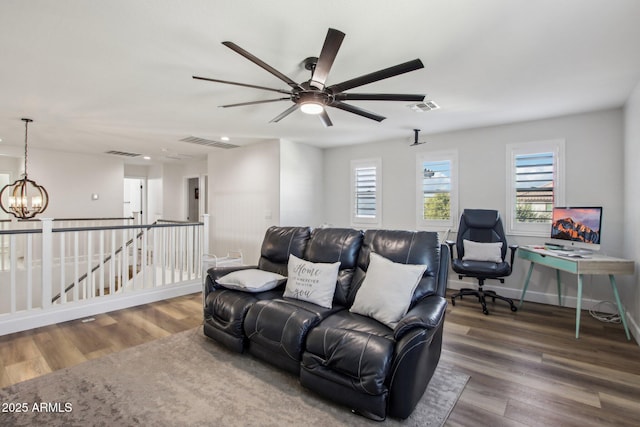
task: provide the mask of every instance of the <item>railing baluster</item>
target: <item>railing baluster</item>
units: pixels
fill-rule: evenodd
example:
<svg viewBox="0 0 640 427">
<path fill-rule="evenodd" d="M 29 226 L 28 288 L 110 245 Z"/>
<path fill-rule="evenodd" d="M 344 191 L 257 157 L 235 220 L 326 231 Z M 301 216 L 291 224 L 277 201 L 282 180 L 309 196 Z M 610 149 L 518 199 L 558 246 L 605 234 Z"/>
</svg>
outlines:
<svg viewBox="0 0 640 427">
<path fill-rule="evenodd" d="M 92 271 L 93 246 L 92 231 L 87 231 L 87 236 L 86 240 L 87 244 L 86 252 L 87 276 L 85 282 L 85 286 L 87 287 L 89 298 L 95 298 L 95 286 L 92 279 L 93 279 Z"/>
<path fill-rule="evenodd" d="M 127 229 L 123 229 L 122 236 L 122 248 L 121 255 L 122 263 L 121 261 L 122 271 L 122 275 L 121 292 L 125 293 L 125 289 L 128 282 L 128 249 L 126 244 L 127 240 Z"/>
<path fill-rule="evenodd" d="M 109 290 L 111 296 L 116 292 L 115 286 L 116 276 L 116 261 L 117 263 L 116 254 L 116 231 L 114 228 L 111 232 L 111 257 L 109 269 Z"/>
<path fill-rule="evenodd" d="M 151 233 L 152 243 L 152 252 L 150 255 L 150 262 L 152 274 L 152 287 L 157 286 L 156 278 L 158 273 L 156 271 L 159 259 L 158 256 L 159 252 L 158 245 L 158 232 L 156 228 L 150 229 Z"/>
<path fill-rule="evenodd" d="M 138 241 L 136 229 L 133 229 L 133 246 L 132 269 L 132 289 L 137 289 L 136 285 L 137 283 L 137 272 L 138 252 L 137 254 L 138 246 Z"/>
<path fill-rule="evenodd" d="M 99 235 L 99 267 L 97 271 L 99 279 L 99 296 L 104 296 L 104 261 L 103 263 L 104 257 L 104 245 L 105 235 L 104 230 L 100 230 Z"/>
<path fill-rule="evenodd" d="M 41 244 L 42 249 L 41 254 L 42 259 L 41 266 L 41 300 L 42 298 L 41 307 L 44 309 L 49 308 L 52 303 L 52 293 L 53 289 L 52 285 L 53 267 L 53 259 L 52 218 L 41 218 L 42 227 Z"/>
<path fill-rule="evenodd" d="M 73 232 L 74 248 L 74 301 L 78 302 L 79 298 L 79 282 L 78 284 L 79 276 L 79 231 Z"/>
<path fill-rule="evenodd" d="M 65 304 L 67 301 L 67 292 L 65 291 L 66 281 L 66 263 L 64 262 L 65 256 L 65 242 L 68 233 L 62 233 L 59 238 L 60 246 L 60 288 L 61 304 Z"/>
<path fill-rule="evenodd" d="M 147 245 L 148 243 L 148 235 L 149 229 L 142 231 L 142 247 L 141 266 L 142 288 L 145 289 L 146 287 L 146 276 L 148 261 Z"/>
<path fill-rule="evenodd" d="M 166 274 L 165 270 L 166 262 L 166 255 L 167 237 L 168 229 L 164 228 L 159 233 L 161 237 L 160 248 L 160 256 L 161 278 L 161 286 L 166 285 Z"/>
<path fill-rule="evenodd" d="M 176 239 L 177 229 L 171 229 L 171 238 L 169 250 L 171 255 L 170 260 L 171 284 L 175 283 L 175 273 L 177 258 L 176 254 L 178 249 L 176 243 L 177 237 Z"/>
<path fill-rule="evenodd" d="M 16 312 L 16 285 L 17 263 L 16 236 L 15 234 L 11 234 L 10 237 L 10 311 L 12 314 Z"/>
<path fill-rule="evenodd" d="M 26 235 L 27 243 L 27 247 L 25 263 L 27 286 L 27 310 L 31 310 L 33 307 L 33 242 L 33 234 Z"/>
</svg>

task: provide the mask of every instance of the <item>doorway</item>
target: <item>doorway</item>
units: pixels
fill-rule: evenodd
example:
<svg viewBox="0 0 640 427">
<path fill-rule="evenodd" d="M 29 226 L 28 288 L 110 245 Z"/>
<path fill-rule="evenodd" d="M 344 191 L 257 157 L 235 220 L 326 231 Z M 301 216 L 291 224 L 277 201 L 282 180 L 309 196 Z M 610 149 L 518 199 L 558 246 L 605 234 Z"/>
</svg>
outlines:
<svg viewBox="0 0 640 427">
<path fill-rule="evenodd" d="M 126 177 L 124 179 L 124 194 L 123 217 L 127 218 L 139 215 L 139 222 L 143 224 L 144 220 L 143 214 L 145 209 L 145 195 L 146 187 L 144 178 Z"/>
<path fill-rule="evenodd" d="M 197 178 L 188 178 L 187 192 L 188 204 L 188 209 L 187 220 L 193 222 L 199 221 L 199 213 L 200 195 L 199 180 L 201 179 Z"/>
</svg>

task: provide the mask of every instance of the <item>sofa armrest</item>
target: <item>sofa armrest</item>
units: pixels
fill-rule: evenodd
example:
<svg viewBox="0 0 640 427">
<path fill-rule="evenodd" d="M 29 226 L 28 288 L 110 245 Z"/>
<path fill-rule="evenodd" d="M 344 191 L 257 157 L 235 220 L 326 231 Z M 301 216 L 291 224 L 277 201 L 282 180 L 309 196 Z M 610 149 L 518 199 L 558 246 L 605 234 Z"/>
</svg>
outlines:
<svg viewBox="0 0 640 427">
<path fill-rule="evenodd" d="M 207 275 L 205 281 L 205 296 L 217 289 L 223 288 L 222 286 L 217 284 L 216 281 L 227 274 L 236 271 L 247 269 L 255 269 L 259 267 L 253 265 L 251 266 L 238 266 L 216 267 L 209 268 L 207 271 Z"/>
<path fill-rule="evenodd" d="M 447 305 L 447 300 L 441 296 L 433 295 L 421 300 L 399 321 L 394 330 L 394 338 L 397 340 L 401 339 L 407 332 L 415 328 L 430 329 L 435 328 L 440 325 L 444 317 Z"/>
</svg>

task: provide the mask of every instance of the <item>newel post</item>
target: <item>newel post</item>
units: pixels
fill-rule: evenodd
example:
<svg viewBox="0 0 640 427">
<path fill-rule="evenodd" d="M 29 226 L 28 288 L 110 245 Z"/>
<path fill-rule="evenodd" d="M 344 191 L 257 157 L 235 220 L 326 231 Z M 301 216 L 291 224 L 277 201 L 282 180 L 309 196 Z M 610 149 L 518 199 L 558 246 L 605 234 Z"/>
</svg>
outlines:
<svg viewBox="0 0 640 427">
<path fill-rule="evenodd" d="M 203 242 L 202 253 L 204 254 L 208 254 L 209 252 L 209 214 L 204 214 L 202 215 L 203 219 Z"/>
<path fill-rule="evenodd" d="M 53 249 L 52 228 L 52 218 L 41 218 L 42 228 L 42 264 L 41 271 L 42 277 L 41 281 L 42 285 L 42 305 L 43 309 L 51 306 L 52 292 L 53 260 L 52 247 Z"/>
</svg>

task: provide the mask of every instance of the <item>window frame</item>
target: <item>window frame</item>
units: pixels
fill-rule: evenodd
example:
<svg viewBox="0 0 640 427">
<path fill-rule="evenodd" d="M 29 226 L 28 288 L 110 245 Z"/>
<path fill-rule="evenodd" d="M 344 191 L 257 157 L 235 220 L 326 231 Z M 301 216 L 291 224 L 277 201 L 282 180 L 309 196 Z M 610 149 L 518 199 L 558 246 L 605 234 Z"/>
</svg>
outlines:
<svg viewBox="0 0 640 427">
<path fill-rule="evenodd" d="M 565 139 L 535 141 L 507 144 L 507 175 L 506 180 L 507 184 L 506 213 L 507 211 L 506 226 L 506 233 L 513 235 L 530 236 L 549 237 L 551 224 L 550 222 L 538 223 L 526 223 L 517 221 L 516 212 L 516 197 L 517 193 L 516 182 L 516 157 L 520 155 L 549 153 L 553 153 L 553 158 L 554 206 L 561 206 L 565 204 Z"/>
<path fill-rule="evenodd" d="M 362 225 L 375 226 L 380 226 L 382 222 L 382 162 L 381 158 L 372 158 L 366 159 L 351 160 L 350 165 L 350 209 L 351 225 L 358 226 Z M 371 168 L 375 168 L 376 185 L 375 194 L 375 217 L 371 218 L 358 216 L 356 210 L 356 170 L 363 168 Z"/>
<path fill-rule="evenodd" d="M 416 154 L 416 225 L 418 229 L 422 229 L 438 231 L 457 231 L 459 222 L 458 213 L 458 199 L 459 195 L 458 188 L 459 174 L 458 163 L 458 150 L 447 150 L 443 151 L 424 152 Z M 424 202 L 423 187 L 424 171 L 423 166 L 424 162 L 437 162 L 440 161 L 450 161 L 450 218 L 447 220 L 440 220 L 424 219 Z"/>
</svg>

